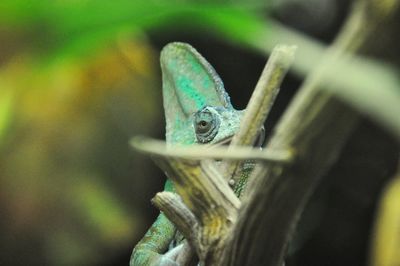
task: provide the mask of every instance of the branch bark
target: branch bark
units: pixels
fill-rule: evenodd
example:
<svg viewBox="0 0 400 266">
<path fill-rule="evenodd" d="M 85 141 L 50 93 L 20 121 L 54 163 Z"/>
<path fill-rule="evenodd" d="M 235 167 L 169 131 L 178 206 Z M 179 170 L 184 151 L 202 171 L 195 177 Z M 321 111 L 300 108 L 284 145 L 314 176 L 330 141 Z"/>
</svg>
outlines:
<svg viewBox="0 0 400 266">
<path fill-rule="evenodd" d="M 186 210 L 186 207 L 180 206 L 177 199 L 174 200 L 169 194 L 162 194 L 156 200 L 165 213 L 171 220 L 175 221 L 178 228 L 188 239 L 194 247 L 199 258 L 202 264 L 211 265 L 220 257 L 224 247 L 225 239 L 229 230 L 236 221 L 238 210 L 240 207 L 240 202 L 221 175 L 214 161 L 206 160 L 201 161 L 159 156 L 155 155 L 154 159 L 160 168 L 164 170 L 168 176 L 174 183 L 175 188 L 185 204 L 190 211 L 194 215 L 195 219 L 186 217 L 191 217 Z M 195 224 L 194 232 L 190 232 L 189 227 L 190 224 Z M 194 220 L 198 220 L 198 224 L 194 222 Z"/>
<path fill-rule="evenodd" d="M 330 86 L 324 83 L 324 75 L 329 68 L 326 64 L 336 63 L 348 54 L 363 50 L 370 35 L 380 25 L 372 25 L 366 31 L 365 26 L 371 24 L 366 19 L 369 13 L 367 1 L 357 1 L 352 13 L 333 46 L 328 50 L 323 64 L 309 76 L 277 126 L 273 136 L 266 147 L 273 149 L 292 149 L 296 154 L 296 159 L 291 165 L 275 165 L 268 167 L 261 165 L 254 170 L 252 179 L 248 185 L 246 196 L 239 214 L 238 222 L 229 247 L 218 265 L 282 265 L 286 250 L 304 206 L 320 178 L 333 163 L 339 154 L 348 136 L 358 119 L 358 114 L 323 90 L 320 86 Z"/>
</svg>

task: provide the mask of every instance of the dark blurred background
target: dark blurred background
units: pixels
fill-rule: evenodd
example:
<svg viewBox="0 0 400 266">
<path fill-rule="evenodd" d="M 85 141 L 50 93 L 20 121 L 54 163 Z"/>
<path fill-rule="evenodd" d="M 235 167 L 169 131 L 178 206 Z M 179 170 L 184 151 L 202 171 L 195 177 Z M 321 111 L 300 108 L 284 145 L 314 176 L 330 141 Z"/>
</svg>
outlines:
<svg viewBox="0 0 400 266">
<path fill-rule="evenodd" d="M 267 59 L 267 55 L 254 47 L 249 32 L 262 25 L 268 33 L 269 21 L 277 21 L 326 44 L 331 43 L 349 12 L 351 1 L 340 0 L 198 1 L 104 1 L 86 0 L 44 1 L 3 0 L 0 4 L 0 231 L 1 265 L 127 265 L 132 249 L 159 213 L 149 201 L 163 186 L 165 178 L 149 158 L 134 151 L 127 143 L 133 135 L 146 135 L 163 140 L 165 133 L 161 89 L 161 75 L 158 61 L 160 49 L 169 42 L 180 41 L 190 43 L 212 64 L 221 77 L 235 107 L 244 109 Z M 311 201 L 319 203 L 307 207 L 299 229 L 309 232 L 291 254 L 287 265 L 365 265 L 368 260 L 371 232 L 379 197 L 385 185 L 395 172 L 399 148 L 396 138 L 365 117 L 349 141 L 340 160 L 322 181 Z M 284 82 L 266 127 L 268 134 L 302 82 L 301 76 L 290 73 Z"/>
</svg>

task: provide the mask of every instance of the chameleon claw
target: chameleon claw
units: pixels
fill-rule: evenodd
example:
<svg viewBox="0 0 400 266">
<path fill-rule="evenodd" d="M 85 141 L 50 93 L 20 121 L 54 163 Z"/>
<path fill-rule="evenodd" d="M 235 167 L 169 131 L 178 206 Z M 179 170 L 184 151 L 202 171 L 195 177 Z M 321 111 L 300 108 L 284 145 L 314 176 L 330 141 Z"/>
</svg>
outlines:
<svg viewBox="0 0 400 266">
<path fill-rule="evenodd" d="M 156 265 L 157 266 L 179 266 L 179 264 L 174 261 L 164 257 L 165 256 L 162 256 Z"/>
<path fill-rule="evenodd" d="M 172 250 L 164 254 L 159 254 L 155 252 L 150 252 L 146 251 L 142 252 L 139 252 L 135 254 L 137 256 L 132 257 L 130 261 L 130 266 L 181 266 L 175 260 L 179 252 L 169 253 L 174 250 Z"/>
<path fill-rule="evenodd" d="M 182 249 L 183 245 L 184 244 L 180 244 L 163 255 L 161 255 L 157 264 L 157 266 L 179 266 L 179 265 L 176 261 L 176 260 Z"/>
</svg>

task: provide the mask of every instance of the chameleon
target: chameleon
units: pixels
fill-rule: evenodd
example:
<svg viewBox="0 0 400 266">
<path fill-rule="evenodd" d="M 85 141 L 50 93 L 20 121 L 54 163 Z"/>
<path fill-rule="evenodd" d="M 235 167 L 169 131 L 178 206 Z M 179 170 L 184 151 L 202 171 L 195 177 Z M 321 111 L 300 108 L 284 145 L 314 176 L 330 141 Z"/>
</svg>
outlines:
<svg viewBox="0 0 400 266">
<path fill-rule="evenodd" d="M 166 145 L 185 145 L 202 144 L 215 145 L 229 142 L 239 127 L 245 110 L 236 110 L 232 105 L 229 96 L 225 90 L 222 80 L 211 65 L 189 44 L 176 42 L 165 45 L 161 52 L 160 59 L 162 78 L 162 90 L 166 124 Z M 171 265 L 177 265 L 166 252 L 173 246 L 177 231 L 173 223 L 169 221 L 164 214 L 160 213 L 156 220 L 149 229 L 145 235 L 134 248 L 130 261 L 130 266 Z M 168 178 L 163 190 L 174 192 L 174 188 L 172 183 Z"/>
</svg>

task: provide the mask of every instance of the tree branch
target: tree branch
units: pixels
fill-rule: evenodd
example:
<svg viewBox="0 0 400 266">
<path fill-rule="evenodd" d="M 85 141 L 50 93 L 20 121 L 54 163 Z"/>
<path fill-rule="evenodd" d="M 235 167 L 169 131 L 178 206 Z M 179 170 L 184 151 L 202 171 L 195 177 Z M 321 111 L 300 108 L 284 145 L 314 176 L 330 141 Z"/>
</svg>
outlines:
<svg viewBox="0 0 400 266">
<path fill-rule="evenodd" d="M 339 154 L 349 134 L 357 122 L 358 116 L 356 112 L 337 100 L 320 87 L 329 85 L 324 84 L 324 77 L 329 69 L 328 64 L 339 62 L 348 53 L 353 53 L 365 48 L 365 42 L 371 33 L 370 29 L 365 30 L 365 23 L 359 23 L 368 13 L 364 6 L 365 2 L 358 1 L 344 28 L 332 47 L 328 50 L 323 64 L 318 67 L 307 79 L 277 126 L 274 134 L 267 146 L 272 149 L 279 149 L 292 148 L 296 154 L 296 160 L 290 165 L 274 165 L 267 167 L 261 165 L 254 170 L 253 178 L 248 185 L 248 190 L 240 211 L 237 226 L 233 229 L 235 233 L 219 265 L 282 265 L 283 260 L 287 247 L 304 206 L 320 178 L 333 163 Z M 373 25 L 374 30 L 378 25 Z"/>
<path fill-rule="evenodd" d="M 188 239 L 192 241 L 196 241 L 199 226 L 197 220 L 193 214 L 186 206 L 182 201 L 179 196 L 174 193 L 170 192 L 160 192 L 152 199 L 152 203 L 161 211 L 166 215 L 168 219 L 172 221 L 179 229 L 182 234 Z"/>
<path fill-rule="evenodd" d="M 238 131 L 234 136 L 229 147 L 232 151 L 235 146 L 249 146 L 253 145 L 257 138 L 271 109 L 275 99 L 279 91 L 282 82 L 293 60 L 296 47 L 294 46 L 279 45 L 274 48 L 270 57 L 264 69 L 248 104 L 243 118 Z M 230 180 L 230 184 L 236 187 L 234 190 L 236 191 L 239 184 L 239 180 L 242 176 L 241 172 L 243 161 L 227 161 L 225 160 L 221 166 L 222 172 L 224 173 L 225 179 Z"/>
</svg>

